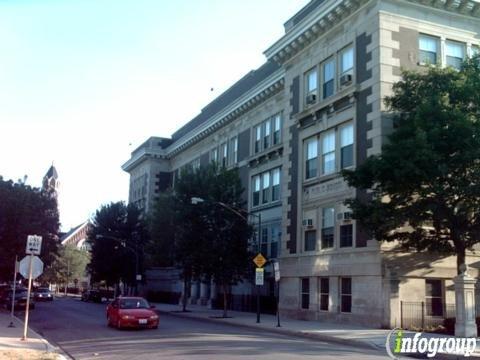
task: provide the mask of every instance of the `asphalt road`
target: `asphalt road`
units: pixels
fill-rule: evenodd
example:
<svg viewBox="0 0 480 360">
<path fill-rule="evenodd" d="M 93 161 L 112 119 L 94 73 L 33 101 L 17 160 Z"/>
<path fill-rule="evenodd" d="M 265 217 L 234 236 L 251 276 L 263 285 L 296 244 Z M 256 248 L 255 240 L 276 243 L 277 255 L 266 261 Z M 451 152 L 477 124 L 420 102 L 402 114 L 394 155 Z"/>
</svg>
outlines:
<svg viewBox="0 0 480 360">
<path fill-rule="evenodd" d="M 53 302 L 36 304 L 36 309 L 31 312 L 31 327 L 53 343 L 61 347 L 64 351 L 75 359 L 134 359 L 138 360 L 165 359 L 174 360 L 187 359 L 211 360 L 230 359 L 280 360 L 291 359 L 384 359 L 388 357 L 383 353 L 300 338 L 289 337 L 203 321 L 182 318 L 167 314 L 160 314 L 160 327 L 155 330 L 118 330 L 107 327 L 105 315 L 105 305 L 82 302 L 76 299 L 58 299 Z"/>
</svg>

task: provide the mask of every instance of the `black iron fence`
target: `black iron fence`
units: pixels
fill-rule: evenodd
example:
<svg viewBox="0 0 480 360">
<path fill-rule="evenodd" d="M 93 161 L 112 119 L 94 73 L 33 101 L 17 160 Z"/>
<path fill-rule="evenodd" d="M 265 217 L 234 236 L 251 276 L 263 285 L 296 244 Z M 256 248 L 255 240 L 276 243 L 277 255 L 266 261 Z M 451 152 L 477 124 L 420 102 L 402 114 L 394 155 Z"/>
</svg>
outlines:
<svg viewBox="0 0 480 360">
<path fill-rule="evenodd" d="M 445 319 L 450 318 L 455 318 L 455 305 L 451 304 L 437 303 L 428 301 L 424 302 L 409 302 L 401 301 L 400 308 L 401 328 L 406 329 L 423 329 L 434 328 L 444 324 Z"/>
</svg>

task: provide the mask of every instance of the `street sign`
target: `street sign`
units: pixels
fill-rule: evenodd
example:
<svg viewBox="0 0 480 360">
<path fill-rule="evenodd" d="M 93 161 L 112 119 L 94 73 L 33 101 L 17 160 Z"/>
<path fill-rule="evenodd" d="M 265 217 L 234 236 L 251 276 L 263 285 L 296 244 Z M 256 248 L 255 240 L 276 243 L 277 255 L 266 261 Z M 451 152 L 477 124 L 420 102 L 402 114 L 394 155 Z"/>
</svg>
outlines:
<svg viewBox="0 0 480 360">
<path fill-rule="evenodd" d="M 258 253 L 254 259 L 253 260 L 253 261 L 258 268 L 262 268 L 265 264 L 267 261 L 264 256 L 260 253 Z"/>
<path fill-rule="evenodd" d="M 262 268 L 256 268 L 255 285 L 264 285 L 264 269 Z"/>
<path fill-rule="evenodd" d="M 43 267 L 44 265 L 42 261 L 37 256 L 33 256 L 32 263 L 32 279 L 35 279 L 40 276 L 43 272 Z M 30 256 L 26 256 L 20 261 L 19 270 L 20 274 L 25 278 L 27 279 L 29 276 Z"/>
<path fill-rule="evenodd" d="M 29 235 L 27 238 L 26 250 L 26 254 L 30 255 L 39 255 L 41 250 L 42 238 L 41 236 L 33 235 Z"/>
<path fill-rule="evenodd" d="M 276 261 L 273 263 L 275 279 L 276 282 L 280 281 L 280 272 L 279 263 L 280 262 Z"/>
</svg>

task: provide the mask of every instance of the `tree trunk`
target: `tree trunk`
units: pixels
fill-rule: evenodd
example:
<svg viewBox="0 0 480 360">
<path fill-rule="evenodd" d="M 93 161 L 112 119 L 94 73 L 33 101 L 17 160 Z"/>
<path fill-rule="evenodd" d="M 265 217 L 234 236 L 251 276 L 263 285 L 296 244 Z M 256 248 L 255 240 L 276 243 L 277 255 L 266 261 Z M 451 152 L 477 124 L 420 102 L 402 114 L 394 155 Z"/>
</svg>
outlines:
<svg viewBox="0 0 480 360">
<path fill-rule="evenodd" d="M 222 283 L 223 297 L 223 317 L 226 318 L 227 318 L 228 315 L 227 310 L 227 287 L 225 283 L 225 282 Z"/>
</svg>

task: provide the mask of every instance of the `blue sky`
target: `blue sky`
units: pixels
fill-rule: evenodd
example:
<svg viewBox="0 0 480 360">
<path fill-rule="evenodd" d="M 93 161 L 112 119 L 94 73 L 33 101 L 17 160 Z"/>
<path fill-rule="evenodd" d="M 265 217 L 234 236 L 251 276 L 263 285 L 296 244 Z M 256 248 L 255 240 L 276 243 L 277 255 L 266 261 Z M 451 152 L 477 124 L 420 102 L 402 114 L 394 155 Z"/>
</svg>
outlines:
<svg viewBox="0 0 480 360">
<path fill-rule="evenodd" d="M 261 65 L 265 59 L 262 52 L 283 34 L 283 23 L 306 4 L 309 0 L 175 0 L 0 0 L 0 175 L 8 179 L 18 179 L 28 174 L 27 184 L 40 187 L 42 177 L 53 161 L 59 173 L 61 185 L 59 199 L 61 222 L 64 230 L 76 225 L 92 215 L 102 203 L 128 199 L 128 175 L 119 168 L 129 157 L 131 151 L 149 136 L 168 136 L 195 115 L 210 101 L 250 70 Z"/>
</svg>

